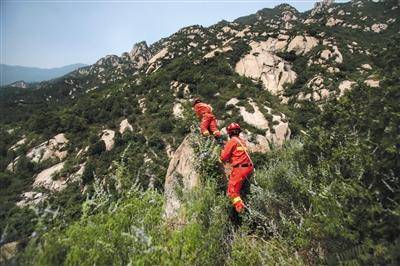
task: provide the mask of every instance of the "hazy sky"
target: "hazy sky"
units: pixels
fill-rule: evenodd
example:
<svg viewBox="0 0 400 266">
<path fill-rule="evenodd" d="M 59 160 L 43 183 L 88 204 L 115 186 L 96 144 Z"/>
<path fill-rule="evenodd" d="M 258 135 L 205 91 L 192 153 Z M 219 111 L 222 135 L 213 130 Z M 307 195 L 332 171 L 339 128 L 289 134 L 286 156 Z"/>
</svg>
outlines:
<svg viewBox="0 0 400 266">
<path fill-rule="evenodd" d="M 123 0 L 115 1 L 93 0 L 78 1 L 70 0 L 53 1 L 45 0 L 1 0 L 1 55 L 0 62 L 4 64 L 44 67 L 57 67 L 69 64 L 78 63 L 92 64 L 100 58 L 108 54 L 120 54 L 126 51 L 130 51 L 134 43 L 144 40 L 150 44 L 163 37 L 167 37 L 182 27 L 197 24 L 209 26 L 223 19 L 230 21 L 240 16 L 251 14 L 265 7 L 273 7 L 285 1 L 264 1 L 244 0 L 240 1 L 212 0 L 207 1 L 197 0 L 153 1 Z M 300 11 L 304 11 L 312 8 L 316 1 L 310 0 L 286 1 Z"/>
</svg>

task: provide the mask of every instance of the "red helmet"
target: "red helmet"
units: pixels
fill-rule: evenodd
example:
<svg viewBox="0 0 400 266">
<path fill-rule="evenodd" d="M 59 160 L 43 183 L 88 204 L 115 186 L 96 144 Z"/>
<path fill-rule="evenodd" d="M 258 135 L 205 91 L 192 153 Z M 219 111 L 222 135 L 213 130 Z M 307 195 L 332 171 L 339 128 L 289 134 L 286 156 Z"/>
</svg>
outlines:
<svg viewBox="0 0 400 266">
<path fill-rule="evenodd" d="M 194 99 L 193 102 L 193 106 L 197 104 L 198 103 L 202 102 L 200 98 L 198 98 L 198 97 Z"/>
<path fill-rule="evenodd" d="M 228 134 L 234 133 L 237 132 L 235 133 L 240 133 L 241 129 L 240 125 L 237 123 L 232 123 L 227 126 L 227 130 Z"/>
</svg>

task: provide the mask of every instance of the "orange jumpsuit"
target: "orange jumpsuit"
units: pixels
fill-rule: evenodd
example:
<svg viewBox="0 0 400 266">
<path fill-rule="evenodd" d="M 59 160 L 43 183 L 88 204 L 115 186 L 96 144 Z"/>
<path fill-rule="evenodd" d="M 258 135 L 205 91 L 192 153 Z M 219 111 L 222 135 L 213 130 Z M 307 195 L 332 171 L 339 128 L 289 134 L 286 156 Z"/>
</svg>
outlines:
<svg viewBox="0 0 400 266">
<path fill-rule="evenodd" d="M 221 136 L 221 132 L 218 129 L 217 125 L 217 121 L 212 111 L 213 111 L 211 106 L 205 103 L 199 102 L 201 103 L 197 103 L 194 107 L 194 110 L 196 114 L 201 120 L 200 126 L 200 130 L 202 135 L 206 136 L 210 135 L 210 131 L 217 138 Z"/>
<path fill-rule="evenodd" d="M 220 158 L 221 162 L 230 162 L 232 166 L 232 170 L 229 178 L 227 190 L 227 195 L 231 198 L 233 206 L 234 206 L 237 212 L 241 212 L 243 210 L 244 206 L 243 202 L 240 196 L 240 192 L 244 181 L 252 172 L 254 167 L 250 157 L 249 157 L 246 144 L 243 140 L 236 136 L 234 136 L 227 142 L 224 148 L 221 153 Z"/>
</svg>

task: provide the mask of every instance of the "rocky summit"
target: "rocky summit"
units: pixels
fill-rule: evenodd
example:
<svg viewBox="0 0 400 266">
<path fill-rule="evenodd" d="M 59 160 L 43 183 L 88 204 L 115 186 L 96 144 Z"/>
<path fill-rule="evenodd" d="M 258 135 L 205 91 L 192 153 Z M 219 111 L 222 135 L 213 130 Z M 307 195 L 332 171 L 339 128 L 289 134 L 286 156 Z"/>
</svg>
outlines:
<svg viewBox="0 0 400 266">
<path fill-rule="evenodd" d="M 0 192 L 1 262 L 13 264 L 68 265 L 152 264 L 205 265 L 339 264 L 344 263 L 382 265 L 396 265 L 400 259 L 399 167 L 400 83 L 400 1 L 353 0 L 345 3 L 324 0 L 308 11 L 302 13 L 286 3 L 229 21 L 221 21 L 207 28 L 199 25 L 188 26 L 150 45 L 145 42 L 136 43 L 131 50 L 120 55 L 106 55 L 92 65 L 80 68 L 60 78 L 31 84 L 18 82 L 0 88 Z M 222 133 L 226 135 L 226 125 L 237 121 L 257 169 L 249 181 L 244 215 L 234 217 L 226 195 L 226 169 L 218 162 L 219 146 L 211 139 L 201 138 L 192 108 L 192 101 L 196 96 L 213 106 Z"/>
</svg>

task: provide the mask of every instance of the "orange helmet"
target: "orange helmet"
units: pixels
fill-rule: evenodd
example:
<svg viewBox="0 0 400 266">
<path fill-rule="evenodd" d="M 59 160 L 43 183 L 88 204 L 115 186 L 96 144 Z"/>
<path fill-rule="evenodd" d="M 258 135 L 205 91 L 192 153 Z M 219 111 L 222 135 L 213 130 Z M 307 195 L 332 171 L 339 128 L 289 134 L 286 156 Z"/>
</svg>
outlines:
<svg viewBox="0 0 400 266">
<path fill-rule="evenodd" d="M 235 134 L 237 134 L 241 132 L 241 128 L 239 124 L 237 123 L 232 123 L 227 126 L 227 131 L 229 135 L 237 133 Z"/>
<path fill-rule="evenodd" d="M 202 102 L 200 98 L 199 99 L 198 97 L 194 99 L 192 103 L 193 103 L 193 106 L 197 104 L 198 103 Z"/>
</svg>

